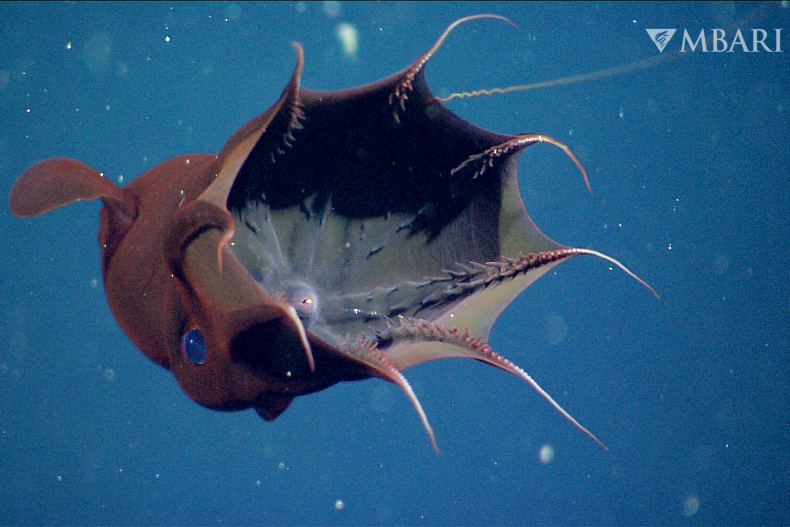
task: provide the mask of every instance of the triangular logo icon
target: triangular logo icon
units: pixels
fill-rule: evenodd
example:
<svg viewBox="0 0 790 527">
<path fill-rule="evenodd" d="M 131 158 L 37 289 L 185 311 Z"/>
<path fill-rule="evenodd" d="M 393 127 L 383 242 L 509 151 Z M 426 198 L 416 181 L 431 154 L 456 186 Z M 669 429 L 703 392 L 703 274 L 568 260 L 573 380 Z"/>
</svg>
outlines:
<svg viewBox="0 0 790 527">
<path fill-rule="evenodd" d="M 669 42 L 676 31 L 676 29 L 645 29 L 654 43 L 660 52 L 663 52 L 664 49 Z"/>
</svg>

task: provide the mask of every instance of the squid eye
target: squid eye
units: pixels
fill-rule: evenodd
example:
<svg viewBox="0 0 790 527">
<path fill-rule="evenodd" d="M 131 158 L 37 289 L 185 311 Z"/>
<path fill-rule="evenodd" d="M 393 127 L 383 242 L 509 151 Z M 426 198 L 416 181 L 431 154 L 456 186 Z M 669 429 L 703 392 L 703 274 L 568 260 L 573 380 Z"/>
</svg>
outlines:
<svg viewBox="0 0 790 527">
<path fill-rule="evenodd" d="M 206 358 L 206 349 L 203 335 L 199 329 L 193 328 L 183 335 L 181 342 L 181 352 L 194 364 L 199 365 L 204 363 Z"/>
</svg>

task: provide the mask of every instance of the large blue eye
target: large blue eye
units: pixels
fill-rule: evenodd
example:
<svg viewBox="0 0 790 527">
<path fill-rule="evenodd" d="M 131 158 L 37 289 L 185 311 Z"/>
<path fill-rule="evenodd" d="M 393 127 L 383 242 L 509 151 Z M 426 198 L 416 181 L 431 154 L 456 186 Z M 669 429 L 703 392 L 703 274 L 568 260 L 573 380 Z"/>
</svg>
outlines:
<svg viewBox="0 0 790 527">
<path fill-rule="evenodd" d="M 181 343 L 181 350 L 192 363 L 197 365 L 204 364 L 206 357 L 206 349 L 203 335 L 199 329 L 193 328 L 186 333 L 182 338 Z"/>
</svg>

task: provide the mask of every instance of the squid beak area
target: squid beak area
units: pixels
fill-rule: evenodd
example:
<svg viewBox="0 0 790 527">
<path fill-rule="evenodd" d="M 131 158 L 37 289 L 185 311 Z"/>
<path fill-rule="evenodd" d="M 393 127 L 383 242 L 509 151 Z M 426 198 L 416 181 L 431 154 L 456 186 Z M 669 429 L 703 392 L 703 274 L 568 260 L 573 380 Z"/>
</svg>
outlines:
<svg viewBox="0 0 790 527">
<path fill-rule="evenodd" d="M 242 374 L 246 380 L 242 384 L 249 384 L 249 375 L 258 379 L 253 384 L 278 383 L 293 378 L 305 378 L 315 373 L 315 362 L 306 332 L 293 307 L 268 295 L 250 275 L 224 243 L 225 234 L 218 228 L 198 230 L 188 224 L 175 233 L 173 246 L 182 248 L 171 263 L 177 294 L 186 314 L 185 331 L 199 331 L 205 346 L 205 365 L 192 361 L 194 366 L 212 370 L 221 375 L 226 375 L 240 367 L 250 371 Z M 235 384 L 229 378 L 227 384 Z"/>
</svg>

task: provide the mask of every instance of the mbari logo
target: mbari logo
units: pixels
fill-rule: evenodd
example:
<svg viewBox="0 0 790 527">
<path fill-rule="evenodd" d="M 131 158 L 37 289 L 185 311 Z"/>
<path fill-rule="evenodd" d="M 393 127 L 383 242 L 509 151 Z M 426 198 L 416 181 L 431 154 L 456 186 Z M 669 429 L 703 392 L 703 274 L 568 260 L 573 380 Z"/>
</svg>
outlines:
<svg viewBox="0 0 790 527">
<path fill-rule="evenodd" d="M 732 52 L 737 51 L 757 53 L 761 51 L 772 53 L 782 52 L 781 45 L 781 29 L 773 29 L 773 38 L 769 38 L 769 33 L 764 29 L 751 29 L 751 38 L 749 42 L 740 29 L 736 31 L 729 43 L 724 29 L 711 29 L 710 50 L 704 28 L 695 39 L 692 39 L 687 30 L 684 29 L 680 52 L 687 52 L 687 44 L 690 52 L 696 52 L 698 47 L 702 52 Z M 660 52 L 662 53 L 677 29 L 645 29 Z"/>
<path fill-rule="evenodd" d="M 676 29 L 645 29 L 659 50 L 661 52 L 662 52 L 675 33 Z"/>
</svg>

